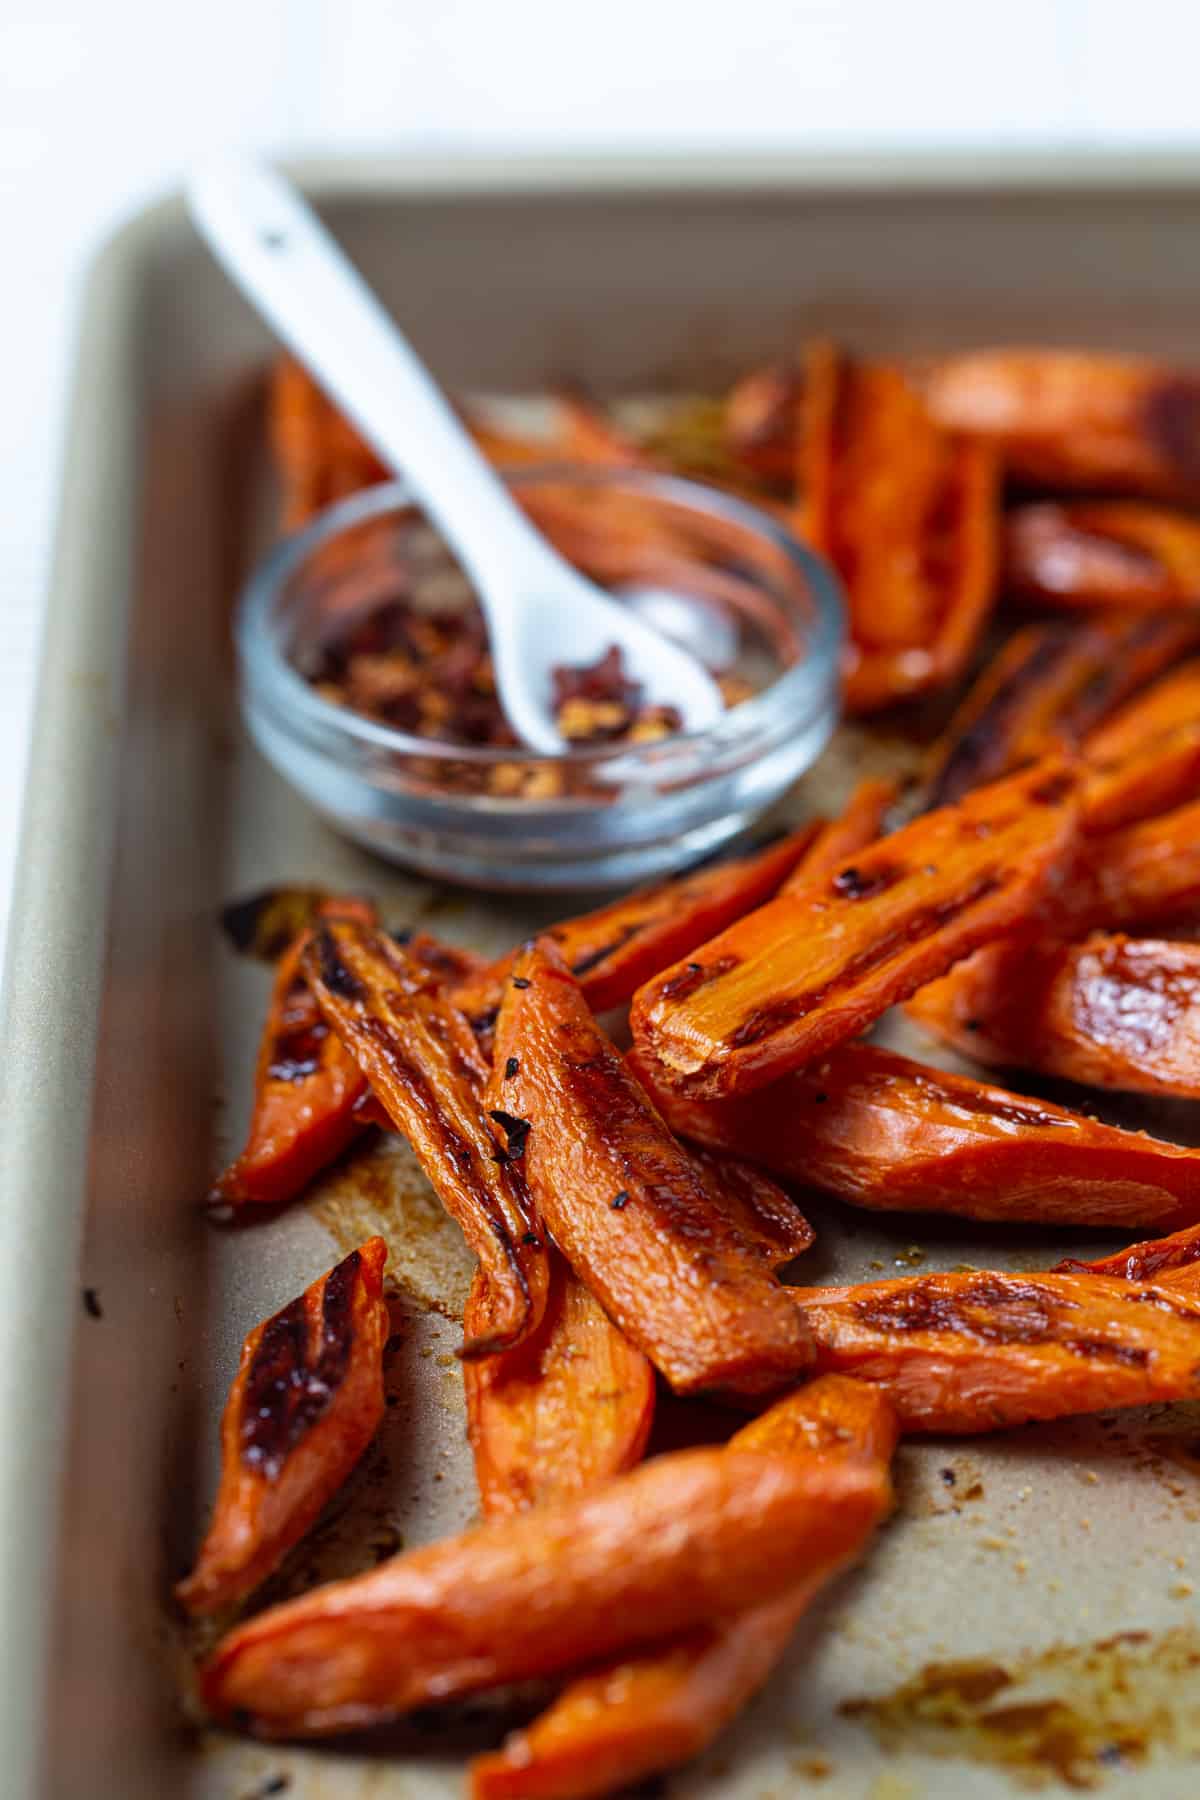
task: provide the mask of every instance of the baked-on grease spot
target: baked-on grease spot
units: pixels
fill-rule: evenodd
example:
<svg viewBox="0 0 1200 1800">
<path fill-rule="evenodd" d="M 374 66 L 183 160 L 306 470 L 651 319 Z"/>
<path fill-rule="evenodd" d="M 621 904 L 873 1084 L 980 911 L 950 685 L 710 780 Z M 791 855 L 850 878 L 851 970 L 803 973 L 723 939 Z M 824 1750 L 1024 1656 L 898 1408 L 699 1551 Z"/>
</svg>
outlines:
<svg viewBox="0 0 1200 1800">
<path fill-rule="evenodd" d="M 886 1751 L 905 1750 L 1009 1768 L 1033 1786 L 1055 1779 L 1076 1790 L 1100 1787 L 1105 1771 L 1153 1763 L 1159 1756 L 1175 1758 L 1200 1754 L 1200 1709 L 1194 1696 L 1200 1661 L 1200 1634 L 1192 1626 L 1156 1635 L 1136 1629 L 1096 1643 L 1054 1647 L 1000 1661 L 988 1658 L 932 1664 L 888 1694 L 843 1703 L 842 1714 L 865 1723 Z"/>
</svg>

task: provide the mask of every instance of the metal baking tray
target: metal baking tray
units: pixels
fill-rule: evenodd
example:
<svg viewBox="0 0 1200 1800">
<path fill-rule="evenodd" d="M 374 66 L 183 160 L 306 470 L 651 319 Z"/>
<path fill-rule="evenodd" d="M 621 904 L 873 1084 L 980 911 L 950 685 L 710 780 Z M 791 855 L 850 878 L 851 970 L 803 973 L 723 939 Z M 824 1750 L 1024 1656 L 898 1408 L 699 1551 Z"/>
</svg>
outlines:
<svg viewBox="0 0 1200 1800">
<path fill-rule="evenodd" d="M 242 743 L 231 696 L 227 608 L 247 553 L 244 500 L 255 479 L 250 394 L 270 344 L 169 200 L 133 220 L 101 255 L 88 288 L 7 976 L 0 1096 L 0 1725 L 6 1795 L 239 1797 L 285 1791 L 291 1800 L 437 1800 L 459 1793 L 464 1740 L 487 1722 L 397 1734 L 384 1749 L 275 1750 L 206 1732 L 178 1702 L 187 1649 L 166 1603 L 212 1494 L 218 1412 L 241 1336 L 382 1215 L 408 1298 L 384 1438 L 292 1578 L 310 1577 L 460 1525 L 474 1506 L 453 1351 L 465 1258 L 403 1153 L 329 1182 L 312 1203 L 250 1230 L 216 1232 L 196 1204 L 241 1126 L 265 977 L 228 954 L 214 925 L 221 902 L 258 884 L 300 877 L 379 891 L 393 919 L 424 917 L 448 937 L 496 951 L 537 920 L 520 902 L 459 896 L 384 869 L 322 827 Z M 451 388 L 519 394 L 567 371 L 604 390 L 693 381 L 831 329 L 861 347 L 917 350 L 1007 337 L 1200 353 L 1200 164 L 1176 160 L 878 159 L 809 161 L 344 163 L 299 171 L 356 259 Z M 999 1799 L 1025 1780 L 1073 1775 L 1072 1745 L 1101 1750 L 1087 1769 L 1119 1795 L 1192 1796 L 1200 1789 L 1197 1613 L 1200 1410 L 1176 1407 L 1136 1418 L 904 1448 L 898 1467 L 903 1510 L 865 1566 L 813 1612 L 769 1688 L 711 1752 L 655 1789 L 675 1800 L 818 1794 L 831 1800 Z M 872 1217 L 825 1204 L 810 1280 L 970 1262 L 1032 1267 L 1064 1253 L 1065 1238 Z M 1022 1735 L 972 1724 L 993 1663 L 1020 1675 L 1012 1700 L 1057 1703 L 1032 1763 Z M 1194 1115 L 1124 1107 L 1123 1118 L 1194 1136 Z M 845 757 L 809 778 L 809 801 L 846 782 Z M 932 1669 L 956 1657 L 985 1659 L 965 1680 Z M 890 1706 L 867 1715 L 854 1702 L 891 1693 Z"/>
</svg>

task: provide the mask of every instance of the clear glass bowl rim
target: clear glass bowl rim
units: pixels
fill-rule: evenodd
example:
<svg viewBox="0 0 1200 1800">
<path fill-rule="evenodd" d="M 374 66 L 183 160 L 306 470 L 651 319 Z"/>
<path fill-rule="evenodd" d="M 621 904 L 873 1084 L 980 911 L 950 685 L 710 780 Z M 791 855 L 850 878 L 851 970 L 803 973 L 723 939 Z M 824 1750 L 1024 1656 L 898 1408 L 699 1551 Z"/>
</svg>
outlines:
<svg viewBox="0 0 1200 1800">
<path fill-rule="evenodd" d="M 362 490 L 322 510 L 303 528 L 282 538 L 259 560 L 243 587 L 236 614 L 235 638 L 245 675 L 301 730 L 306 726 L 327 740 L 331 731 L 363 749 L 489 768 L 518 761 L 525 767 L 595 767 L 617 759 L 633 775 L 641 759 L 649 775 L 666 752 L 702 751 L 708 745 L 727 752 L 776 731 L 785 716 L 799 729 L 830 702 L 830 691 L 837 687 L 846 619 L 838 581 L 829 564 L 766 512 L 722 490 L 680 477 L 642 470 L 612 470 L 551 463 L 500 470 L 502 478 L 512 487 L 554 483 L 608 488 L 666 502 L 700 516 L 712 516 L 757 535 L 782 552 L 802 579 L 811 607 L 811 620 L 805 623 L 806 654 L 762 690 L 729 710 L 709 729 L 638 744 L 620 743 L 574 749 L 552 757 L 514 746 L 459 745 L 409 734 L 323 698 L 292 666 L 273 639 L 270 614 L 277 597 L 310 555 L 349 529 L 419 504 L 403 480 L 392 480 Z"/>
</svg>

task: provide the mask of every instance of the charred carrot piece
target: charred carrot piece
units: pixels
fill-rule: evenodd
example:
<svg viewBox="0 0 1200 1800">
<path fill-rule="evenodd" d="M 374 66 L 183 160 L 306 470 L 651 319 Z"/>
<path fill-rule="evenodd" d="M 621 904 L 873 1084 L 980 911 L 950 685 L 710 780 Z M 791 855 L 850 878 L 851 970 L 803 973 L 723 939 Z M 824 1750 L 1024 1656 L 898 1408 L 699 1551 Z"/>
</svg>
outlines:
<svg viewBox="0 0 1200 1800">
<path fill-rule="evenodd" d="M 1185 514 L 1135 501 L 1030 504 L 1016 509 L 1008 517 L 1005 530 L 1005 587 L 1012 595 L 1044 605 L 1139 607 L 1158 610 L 1200 604 L 1200 523 Z"/>
<path fill-rule="evenodd" d="M 1092 1261 L 1067 1259 L 1057 1265 L 1055 1272 L 1092 1274 L 1174 1287 L 1193 1287 L 1200 1279 L 1200 1225 L 1194 1225 L 1167 1236 L 1136 1243 L 1126 1249 Z"/>
<path fill-rule="evenodd" d="M 587 1665 L 634 1647 L 677 1636 L 699 1624 L 780 1596 L 856 1554 L 891 1502 L 887 1477 L 878 1467 L 727 1445 L 664 1455 L 582 1496 L 511 1518 L 494 1519 L 462 1535 L 399 1556 L 362 1577 L 328 1585 L 286 1605 L 267 1610 L 225 1637 L 203 1674 L 203 1697 L 217 1717 L 244 1716 L 263 1734 L 301 1736 L 346 1730 L 483 1689 Z"/>
<path fill-rule="evenodd" d="M 1059 1107 L 920 1064 L 869 1044 L 843 1045 L 818 1063 L 750 1095 L 703 1101 L 652 1085 L 651 1092 L 673 1130 L 687 1140 L 719 1150 L 739 1146 L 783 1179 L 821 1188 L 868 1210 L 943 1213 L 966 1218 L 1087 1225 L 1099 1228 L 1167 1228 L 1200 1217 L 1200 1151 L 1120 1130 Z M 655 1071 L 633 1056 L 633 1066 L 652 1084 Z"/>
<path fill-rule="evenodd" d="M 1077 933 L 1098 925 L 1116 928 L 1165 923 L 1190 918 L 1200 906 L 1200 801 L 1089 840 L 1078 879 L 1060 902 L 1061 929 Z"/>
<path fill-rule="evenodd" d="M 761 1686 L 787 1646 L 801 1615 L 836 1569 L 831 1567 L 782 1597 L 716 1627 L 704 1627 L 666 1649 L 611 1662 L 578 1678 L 534 1724 L 510 1738 L 500 1752 L 476 1759 L 470 1770 L 470 1800 L 583 1800 L 619 1790 L 694 1757 L 713 1741 Z M 733 1438 L 731 1447 L 800 1456 L 834 1466 L 864 1466 L 884 1477 L 898 1436 L 894 1411 L 878 1389 L 837 1376 L 825 1376 L 807 1386 L 784 1408 L 773 1409 Z"/>
<path fill-rule="evenodd" d="M 545 935 L 555 943 L 594 1011 L 603 1012 L 624 1003 L 643 982 L 742 915 L 772 896 L 813 845 L 821 824 L 816 821 L 749 856 L 721 862 L 630 895 L 597 910 L 546 928 Z M 452 998 L 480 1034 L 490 1033 L 517 954 L 514 950 L 458 986 Z"/>
<path fill-rule="evenodd" d="M 217 1178 L 209 1198 L 215 1204 L 280 1206 L 295 1198 L 318 1173 L 345 1150 L 367 1122 L 359 1109 L 368 1087 L 356 1061 L 326 1023 L 303 971 L 303 959 L 311 934 L 305 930 L 279 958 L 267 1019 L 258 1053 L 253 1107 L 247 1142 L 237 1159 Z M 368 901 L 332 897 L 316 903 L 315 917 L 351 917 L 374 923 L 375 909 Z M 265 924 L 260 922 L 258 942 L 268 941 Z"/>
<path fill-rule="evenodd" d="M 483 1512 L 487 1518 L 508 1515 L 578 1495 L 639 1463 L 654 1416 L 655 1380 L 652 1364 L 622 1334 L 558 1255 L 552 1252 L 546 1309 L 537 1330 L 515 1349 L 466 1363 L 463 1369 L 470 1437 Z M 463 1321 L 467 1340 L 486 1339 L 493 1327 L 485 1277 L 476 1273 Z"/>
<path fill-rule="evenodd" d="M 997 1067 L 1022 1067 L 1095 1087 L 1200 1098 L 1200 945 L 1161 939 L 1138 939 L 1119 934 L 1098 934 L 1081 943 L 1030 946 L 1019 960 L 973 958 L 911 999 L 907 1010 L 920 1025 L 975 1060 Z"/>
<path fill-rule="evenodd" d="M 1140 752 L 1148 744 L 1200 720 L 1200 660 L 1189 662 L 1159 679 L 1088 734 L 1084 748 L 1088 759 L 1100 765 L 1119 763 Z"/>
<path fill-rule="evenodd" d="M 984 1271 L 934 1274 L 849 1287 L 788 1290 L 809 1319 L 818 1344 L 818 1368 L 878 1383 L 894 1404 L 904 1431 L 969 1433 L 1005 1429 L 1023 1422 L 1196 1396 L 1200 1391 L 1200 1309 L 1165 1287 L 1086 1274 L 1012 1274 Z"/>
<path fill-rule="evenodd" d="M 1200 495 L 1200 376 L 1145 358 L 1056 349 L 1000 348 L 947 357 L 927 371 L 923 392 L 931 412 L 945 427 L 985 435 L 1000 449 L 1009 472 L 1026 483 L 1061 490 L 1107 490 L 1150 497 L 1192 499 Z"/>
<path fill-rule="evenodd" d="M 273 370 L 268 395 L 268 426 L 270 443 L 281 480 L 283 528 L 296 529 L 337 498 L 387 478 L 387 473 L 375 456 L 299 363 L 282 357 Z"/>
<path fill-rule="evenodd" d="M 884 832 L 887 816 L 898 796 L 898 784 L 889 780 L 869 778 L 859 784 L 842 814 L 837 818 L 821 826 L 779 891 L 784 894 L 800 891 L 814 882 L 832 877 L 860 851 L 876 841 Z M 678 955 L 695 946 L 686 946 Z"/>
<path fill-rule="evenodd" d="M 1108 832 L 1173 809 L 1193 798 L 1200 789 L 1200 718 L 1152 739 L 1120 760 L 1103 764 L 1088 772 L 1081 800 L 1082 828 L 1089 833 Z"/>
<path fill-rule="evenodd" d="M 1200 620 L 1112 614 L 1083 622 L 1057 621 L 1025 627 L 1013 635 L 964 700 L 930 759 L 923 799 L 929 808 L 951 803 L 970 790 L 1051 752 L 1075 748 L 1116 708 L 1185 653 L 1200 639 Z"/>
<path fill-rule="evenodd" d="M 762 1261 L 772 1270 L 781 1268 L 808 1250 L 816 1237 L 811 1225 L 788 1195 L 759 1166 L 745 1161 L 725 1148 L 714 1150 L 693 1144 L 686 1152 L 710 1197 L 713 1207 L 734 1224 L 747 1246 L 755 1246 Z M 631 1058 L 628 1062 L 636 1077 L 636 1062 Z"/>
<path fill-rule="evenodd" d="M 520 1143 L 531 1194 L 555 1242 L 574 1270 L 633 1344 L 643 1351 L 679 1393 L 715 1388 L 754 1394 L 780 1386 L 808 1363 L 809 1348 L 789 1318 L 788 1298 L 772 1276 L 761 1229 L 748 1230 L 734 1209 L 717 1205 L 710 1183 L 670 1135 L 645 1093 L 594 1020 L 580 989 L 552 942 L 541 939 L 518 957 L 499 1015 L 488 1100 L 493 1116 L 508 1129 L 510 1150 Z"/>
<path fill-rule="evenodd" d="M 853 363 L 821 343 L 806 358 L 801 526 L 809 541 L 830 556 L 841 575 L 849 609 L 852 644 L 845 680 L 846 705 L 853 712 L 871 711 L 898 702 L 960 673 L 974 648 L 995 594 L 998 557 L 998 463 L 989 446 L 947 433 L 934 421 L 904 371 L 892 365 Z"/>
<path fill-rule="evenodd" d="M 1027 918 L 1073 841 L 1076 779 L 1064 765 L 1046 763 L 919 820 L 866 849 L 831 879 L 776 898 L 637 991 L 632 1010 L 635 1043 L 658 1066 L 660 1083 L 703 1098 L 748 1091 L 806 1064 L 867 1027 L 880 1013 L 987 940 L 1011 931 Z"/>
<path fill-rule="evenodd" d="M 494 1327 L 489 1337 L 464 1344 L 463 1356 L 481 1355 L 514 1345 L 536 1328 L 546 1298 L 546 1258 L 520 1171 L 491 1130 L 481 1099 L 488 1072 L 466 1019 L 430 985 L 423 969 L 382 934 L 341 920 L 323 925 L 305 953 L 302 966 L 327 1020 L 357 1061 L 396 1128 L 407 1138 L 443 1205 L 460 1226 L 489 1282 Z"/>
<path fill-rule="evenodd" d="M 193 1572 L 175 1588 L 180 1602 L 193 1616 L 225 1611 L 256 1588 L 305 1534 L 346 1479 L 375 1434 L 384 1411 L 382 1356 L 389 1334 L 389 1318 L 381 1287 L 387 1245 L 375 1236 L 314 1282 L 301 1296 L 254 1329 L 246 1338 L 221 1425 L 222 1469 L 212 1519 Z"/>
</svg>

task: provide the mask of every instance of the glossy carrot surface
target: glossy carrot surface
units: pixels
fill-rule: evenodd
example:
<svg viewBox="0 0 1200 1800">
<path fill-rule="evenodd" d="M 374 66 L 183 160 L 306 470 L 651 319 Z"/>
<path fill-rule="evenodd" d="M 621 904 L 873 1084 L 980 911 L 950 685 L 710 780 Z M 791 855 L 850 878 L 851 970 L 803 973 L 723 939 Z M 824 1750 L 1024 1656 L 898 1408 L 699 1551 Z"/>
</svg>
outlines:
<svg viewBox="0 0 1200 1800">
<path fill-rule="evenodd" d="M 557 1254 L 552 1252 L 550 1284 L 544 1314 L 535 1332 L 517 1348 L 467 1362 L 463 1369 L 469 1433 L 484 1516 L 502 1516 L 566 1499 L 634 1466 L 640 1460 L 654 1418 L 655 1380 L 652 1364 L 623 1335 Z M 476 1272 L 464 1319 L 467 1341 L 486 1338 L 493 1328 L 485 1278 Z"/>
<path fill-rule="evenodd" d="M 509 1518 L 494 1519 L 461 1536 L 411 1551 L 354 1580 L 333 1583 L 258 1616 L 223 1639 L 202 1675 L 203 1698 L 217 1718 L 243 1717 L 264 1734 L 298 1736 L 344 1731 L 487 1688 L 580 1667 L 631 1648 L 678 1636 L 695 1625 L 779 1596 L 856 1552 L 890 1501 L 887 1479 L 876 1469 L 766 1451 L 726 1447 L 665 1454 L 581 1497 Z"/>
<path fill-rule="evenodd" d="M 868 777 L 858 785 L 841 815 L 820 827 L 779 891 L 784 894 L 798 891 L 819 880 L 831 878 L 860 851 L 876 841 L 884 833 L 888 813 L 898 797 L 898 784 L 889 780 Z"/>
<path fill-rule="evenodd" d="M 1031 504 L 1013 510 L 1006 522 L 1004 545 L 1005 590 L 1021 598 L 1052 606 L 1112 606 L 1163 609 L 1200 604 L 1200 522 L 1185 514 L 1131 500 Z"/>
<path fill-rule="evenodd" d="M 352 1470 L 376 1432 L 384 1410 L 382 1358 L 390 1328 L 381 1282 L 388 1248 L 377 1236 L 355 1251 L 247 1337 L 223 1415 L 221 1431 L 222 1468 L 211 1522 L 192 1574 L 175 1589 L 180 1602 L 195 1616 L 223 1611 L 245 1598 L 304 1536 Z"/>
<path fill-rule="evenodd" d="M 494 1117 L 507 1125 L 510 1149 L 517 1143 L 535 1205 L 567 1261 L 632 1343 L 639 1346 L 679 1393 L 712 1388 L 754 1393 L 781 1386 L 807 1364 L 810 1352 L 784 1292 L 774 1280 L 758 1226 L 749 1231 L 734 1209 L 718 1205 L 710 1182 L 669 1133 L 644 1091 L 592 1017 L 577 982 L 553 944 L 542 939 L 519 955 L 499 1014 L 488 1103 Z"/>
<path fill-rule="evenodd" d="M 1011 1274 L 984 1272 L 936 1274 L 851 1287 L 791 1290 L 817 1337 L 819 1368 L 878 1383 L 894 1404 L 904 1431 L 971 1433 L 1004 1429 L 1027 1421 L 1200 1396 L 1200 1308 L 1166 1288 L 1090 1274 Z"/>
<path fill-rule="evenodd" d="M 999 1067 L 1022 1067 L 1099 1088 L 1200 1097 L 1200 945 L 1172 940 L 1098 933 L 1080 943 L 1032 945 L 1020 957 L 972 958 L 943 979 L 921 990 L 908 1004 L 909 1014 L 924 1028 L 975 1060 Z"/>
<path fill-rule="evenodd" d="M 1170 1227 L 1200 1217 L 1200 1152 L 1118 1129 L 1052 1104 L 920 1064 L 871 1045 L 850 1043 L 815 1064 L 751 1095 L 706 1101 L 650 1087 L 668 1122 L 681 1137 L 715 1148 L 742 1147 L 784 1179 L 824 1189 L 869 1210 L 945 1213 L 963 1218 L 1086 1225 L 1102 1228 Z M 651 1084 L 653 1067 L 642 1069 Z"/>
<path fill-rule="evenodd" d="M 578 1678 L 534 1724 L 510 1738 L 501 1751 L 475 1760 L 470 1775 L 471 1800 L 580 1800 L 618 1790 L 696 1755 L 713 1741 L 768 1677 L 813 1597 L 841 1565 L 832 1565 L 788 1593 L 736 1618 L 700 1629 L 667 1648 L 613 1661 Z M 730 1446 L 866 1467 L 884 1477 L 897 1439 L 896 1419 L 889 1403 L 879 1390 L 835 1375 L 818 1379 L 736 1435 Z"/>
<path fill-rule="evenodd" d="M 707 1099 L 751 1090 L 801 1067 L 864 1029 L 889 1006 L 944 971 L 979 944 L 1012 931 L 1033 913 L 1045 887 L 1074 841 L 1076 778 L 1069 769 L 1051 762 L 984 789 L 871 845 L 832 878 L 780 897 L 742 920 L 638 991 L 632 1007 L 633 1034 L 641 1056 L 656 1065 L 656 1083 Z"/>
<path fill-rule="evenodd" d="M 252 1113 L 246 1145 L 233 1163 L 218 1177 L 210 1197 L 213 1202 L 235 1206 L 284 1204 L 296 1197 L 321 1170 L 341 1154 L 364 1127 L 360 1107 L 368 1086 L 354 1058 L 326 1023 L 303 971 L 303 957 L 311 937 L 307 929 L 296 936 L 278 960 L 267 1018 L 258 1052 Z M 331 896 L 315 905 L 316 918 L 354 917 L 373 924 L 376 910 L 369 902 Z"/>
<path fill-rule="evenodd" d="M 536 1327 L 544 1304 L 547 1280 L 546 1255 L 519 1168 L 507 1156 L 486 1115 L 482 1095 L 488 1072 L 467 1021 L 430 983 L 426 970 L 382 934 L 346 922 L 332 921 L 318 931 L 304 956 L 303 968 L 324 1013 L 366 1075 L 397 1130 L 407 1138 L 444 1206 L 461 1228 L 488 1279 L 493 1325 L 489 1337 L 464 1344 L 465 1355 L 484 1354 L 517 1343 Z"/>
</svg>

